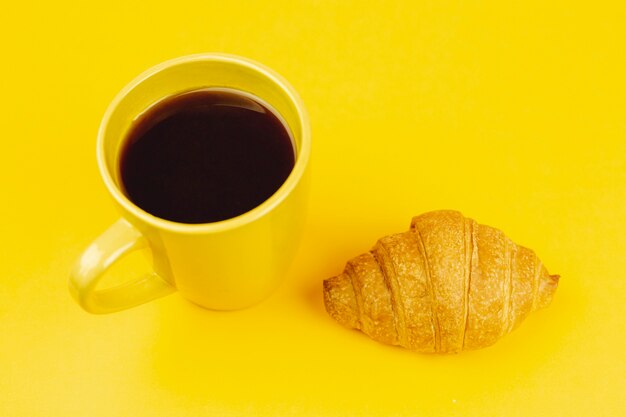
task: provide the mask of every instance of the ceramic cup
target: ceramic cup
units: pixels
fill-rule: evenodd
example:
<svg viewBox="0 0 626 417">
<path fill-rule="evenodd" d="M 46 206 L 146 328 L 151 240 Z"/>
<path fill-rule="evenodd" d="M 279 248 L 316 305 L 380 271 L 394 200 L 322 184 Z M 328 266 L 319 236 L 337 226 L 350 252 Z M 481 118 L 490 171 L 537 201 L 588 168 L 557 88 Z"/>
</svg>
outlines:
<svg viewBox="0 0 626 417">
<path fill-rule="evenodd" d="M 248 59 L 225 54 L 198 54 L 177 58 L 157 65 L 137 77 L 116 96 L 106 111 L 99 130 L 97 142 L 97 162 L 105 185 L 121 215 L 120 219 L 91 243 L 78 260 L 71 273 L 69 284 L 71 294 L 84 309 L 93 313 L 109 313 L 133 307 L 177 290 L 187 299 L 205 308 L 221 310 L 240 309 L 257 303 L 267 297 L 282 280 L 294 256 L 302 230 L 308 191 L 308 169 L 311 145 L 309 120 L 302 102 L 288 82 L 270 69 Z M 277 192 L 257 207 L 239 216 L 214 223 L 188 224 L 173 222 L 153 216 L 130 201 L 120 188 L 119 158 L 124 138 L 133 122 L 154 103 L 180 92 L 208 87 L 231 88 L 257 96 L 278 111 L 288 126 L 295 141 L 296 160 L 292 172 Z M 111 288 L 98 289 L 98 284 L 110 266 L 128 253 L 147 247 L 152 251 L 152 271 L 128 283 Z"/>
</svg>

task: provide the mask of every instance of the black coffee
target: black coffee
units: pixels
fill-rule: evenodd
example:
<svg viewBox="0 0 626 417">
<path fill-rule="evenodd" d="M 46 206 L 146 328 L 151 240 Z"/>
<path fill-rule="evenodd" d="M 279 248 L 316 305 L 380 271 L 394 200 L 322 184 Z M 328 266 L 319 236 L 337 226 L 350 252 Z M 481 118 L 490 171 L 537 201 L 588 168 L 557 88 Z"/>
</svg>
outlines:
<svg viewBox="0 0 626 417">
<path fill-rule="evenodd" d="M 274 194 L 287 178 L 294 165 L 294 147 L 287 128 L 272 111 L 258 101 L 234 90 L 207 89 L 187 92 L 163 100 L 143 114 L 131 128 L 121 153 L 120 170 L 124 191 L 134 203 L 146 211 L 160 218 L 183 223 L 209 223 L 231 218 L 253 209 Z"/>
</svg>

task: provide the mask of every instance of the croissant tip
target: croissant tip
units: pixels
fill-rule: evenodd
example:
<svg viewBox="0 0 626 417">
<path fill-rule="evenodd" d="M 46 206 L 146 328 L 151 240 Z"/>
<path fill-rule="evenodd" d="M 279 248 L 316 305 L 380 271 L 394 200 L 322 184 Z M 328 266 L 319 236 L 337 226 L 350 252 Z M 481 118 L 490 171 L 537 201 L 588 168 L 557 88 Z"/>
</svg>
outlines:
<svg viewBox="0 0 626 417">
<path fill-rule="evenodd" d="M 331 317 L 344 326 L 351 328 L 359 328 L 359 324 L 356 315 L 356 301 L 351 282 L 348 276 L 344 273 L 323 281 L 324 304 L 327 312 Z"/>
<path fill-rule="evenodd" d="M 549 275 L 552 281 L 556 284 L 558 284 L 561 277 L 560 275 L 556 274 L 551 274 L 553 275 Z"/>
<path fill-rule="evenodd" d="M 327 309 L 328 309 L 329 295 L 332 285 L 330 281 L 334 276 L 323 281 L 323 286 L 324 302 Z"/>
</svg>

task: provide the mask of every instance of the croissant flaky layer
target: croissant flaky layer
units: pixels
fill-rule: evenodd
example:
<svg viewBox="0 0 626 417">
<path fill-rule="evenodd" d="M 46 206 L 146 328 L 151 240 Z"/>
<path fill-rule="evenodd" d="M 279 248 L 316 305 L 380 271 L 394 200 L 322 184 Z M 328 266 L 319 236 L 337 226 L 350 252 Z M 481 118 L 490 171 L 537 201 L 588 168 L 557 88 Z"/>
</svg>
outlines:
<svg viewBox="0 0 626 417">
<path fill-rule="evenodd" d="M 550 275 L 532 250 L 515 244 L 498 229 L 479 224 L 456 211 L 431 211 L 412 219 L 410 231 L 384 237 L 378 241 L 372 250 L 349 261 L 342 274 L 324 281 L 324 300 L 327 311 L 338 322 L 350 328 L 356 328 L 378 341 L 422 352 L 436 352 L 449 353 L 489 346 L 518 326 L 531 311 L 548 306 L 558 285 L 559 275 Z"/>
</svg>

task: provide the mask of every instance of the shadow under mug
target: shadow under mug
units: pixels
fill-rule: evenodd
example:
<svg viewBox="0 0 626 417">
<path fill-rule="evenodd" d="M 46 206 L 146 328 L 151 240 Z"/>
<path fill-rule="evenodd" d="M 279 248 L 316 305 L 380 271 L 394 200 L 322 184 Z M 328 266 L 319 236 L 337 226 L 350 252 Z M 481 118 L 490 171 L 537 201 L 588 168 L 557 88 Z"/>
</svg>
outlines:
<svg viewBox="0 0 626 417">
<path fill-rule="evenodd" d="M 109 313 L 133 307 L 177 290 L 187 299 L 206 308 L 221 310 L 240 309 L 257 303 L 265 298 L 277 287 L 294 257 L 303 227 L 309 184 L 308 166 L 311 144 L 309 120 L 303 104 L 295 90 L 284 79 L 269 68 L 247 59 L 226 54 L 197 54 L 166 61 L 146 71 L 121 90 L 107 109 L 100 126 L 97 143 L 97 158 L 101 176 L 122 217 L 92 243 L 79 258 L 70 275 L 69 285 L 71 294 L 84 309 L 92 313 Z M 285 120 L 295 141 L 296 160 L 292 172 L 275 194 L 255 208 L 239 216 L 218 222 L 201 224 L 184 224 L 158 218 L 141 209 L 128 199 L 120 189 L 119 158 L 125 135 L 135 120 L 154 103 L 179 92 L 209 87 L 226 87 L 253 94 L 271 105 Z M 152 253 L 153 271 L 128 283 L 113 288 L 97 289 L 98 284 L 109 267 L 126 254 L 149 246 Z"/>
</svg>

